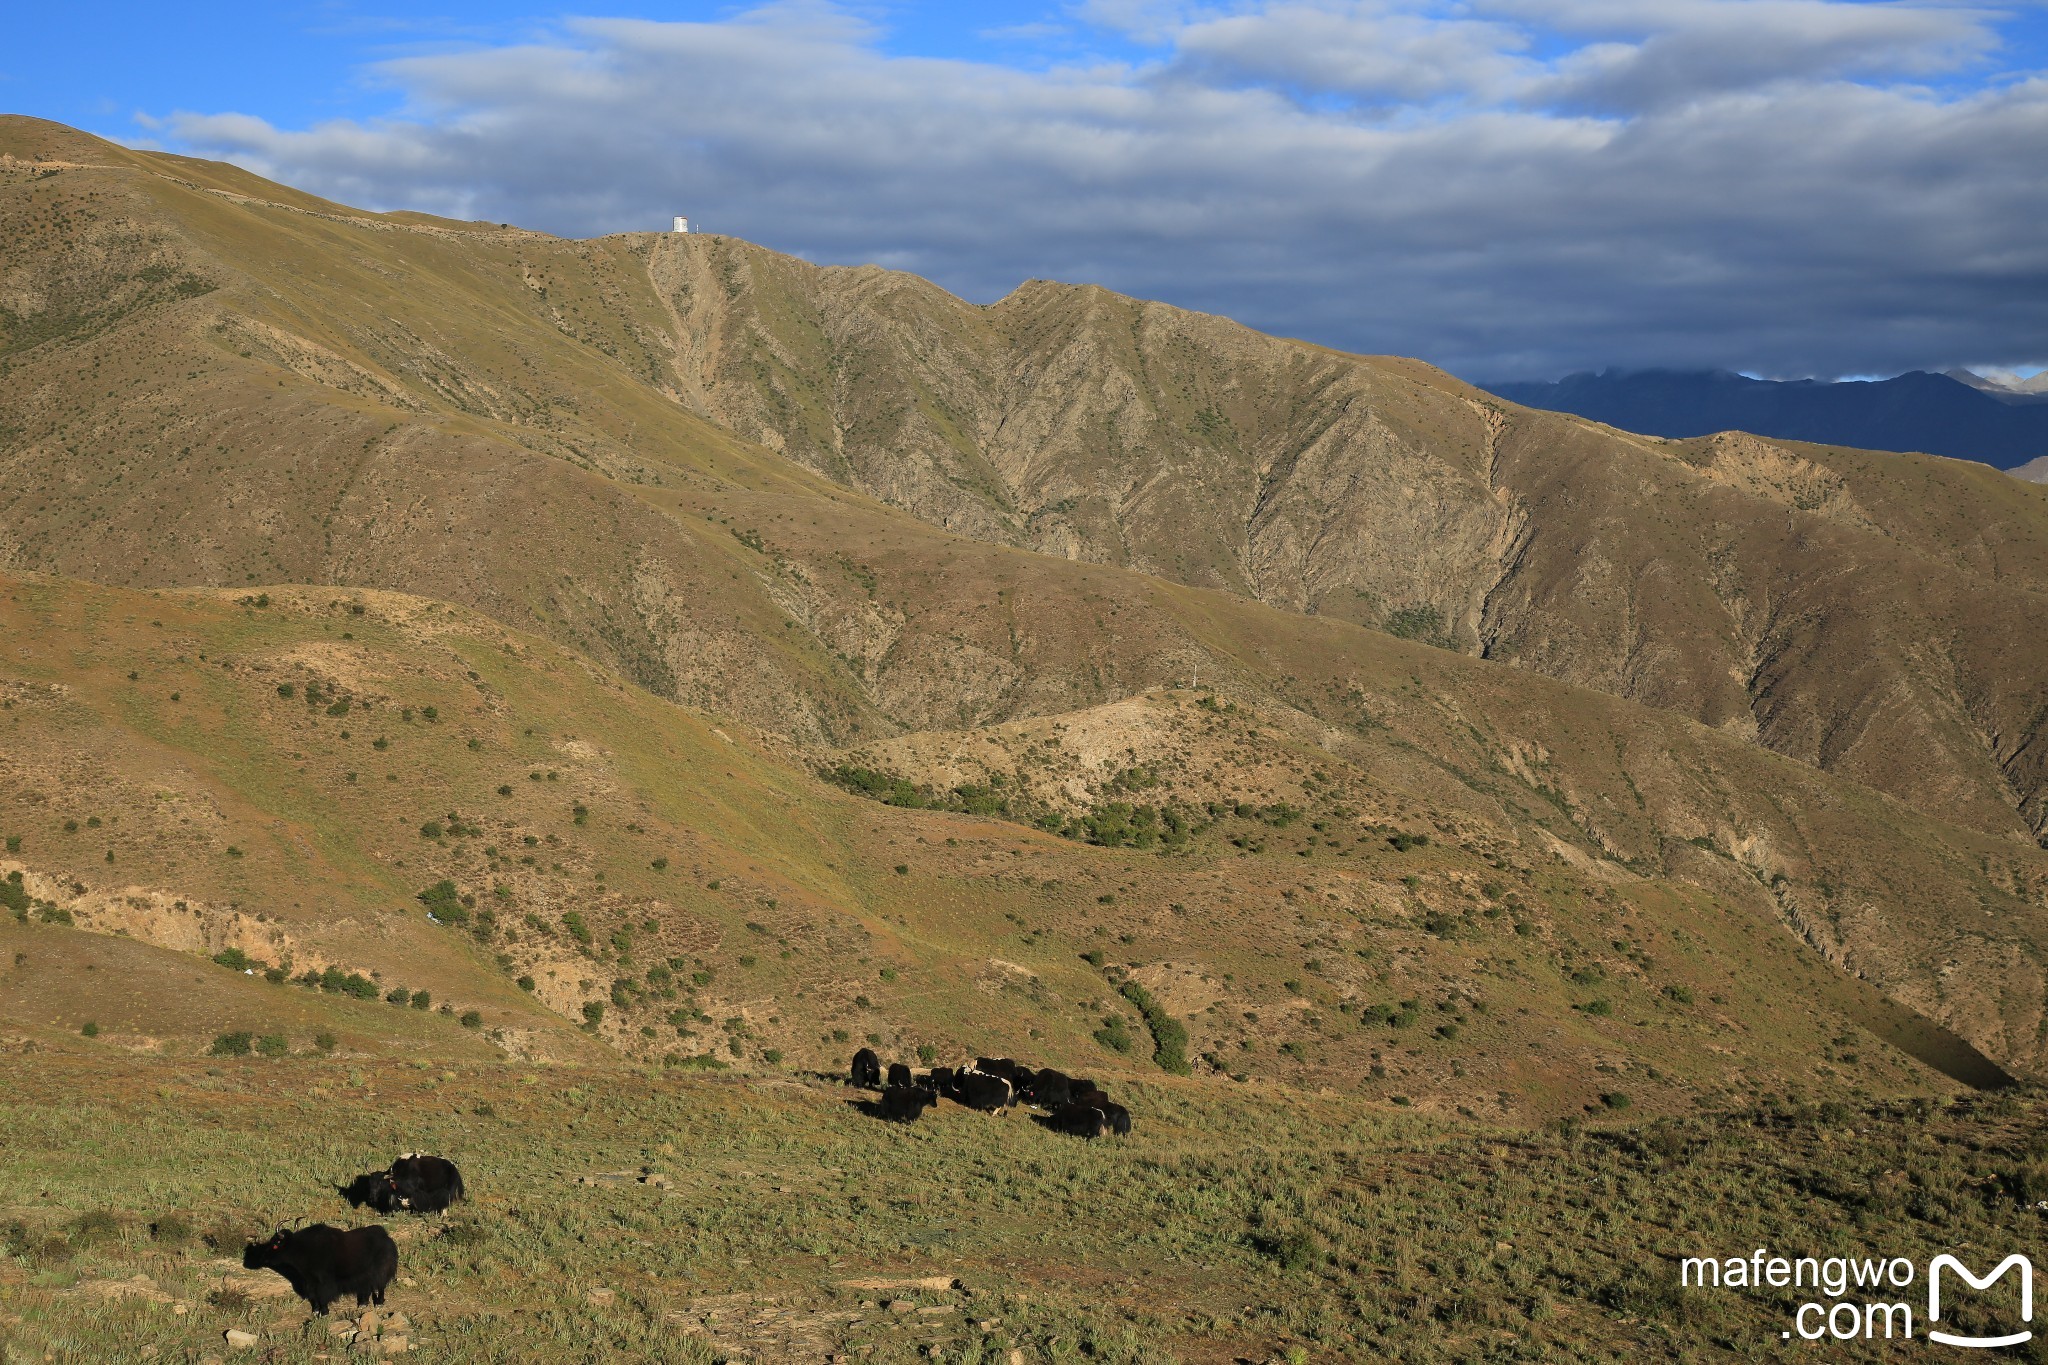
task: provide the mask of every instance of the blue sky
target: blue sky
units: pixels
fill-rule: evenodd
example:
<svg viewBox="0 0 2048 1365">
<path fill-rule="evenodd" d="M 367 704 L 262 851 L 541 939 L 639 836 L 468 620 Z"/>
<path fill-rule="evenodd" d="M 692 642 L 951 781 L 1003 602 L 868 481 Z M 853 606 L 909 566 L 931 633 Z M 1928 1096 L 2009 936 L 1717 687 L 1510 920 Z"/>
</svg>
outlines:
<svg viewBox="0 0 2048 1365">
<path fill-rule="evenodd" d="M 744 13 L 751 7 L 729 3 L 615 4 L 523 11 L 501 4 L 445 3 L 416 7 L 335 3 L 259 5 L 203 1 L 178 5 L 119 3 L 93 5 L 89 14 L 58 4 L 23 5 L 8 17 L 8 42 L 0 47 L 0 109 L 31 113 L 122 140 L 147 136 L 134 117 L 160 118 L 178 111 L 252 112 L 282 126 L 301 127 L 328 119 L 373 117 L 400 109 L 404 95 L 376 73 L 376 64 L 393 58 L 476 49 L 543 38 L 559 30 L 565 17 L 584 15 L 669 21 L 714 22 Z M 901 56 L 958 58 L 1032 68 L 1080 59 L 1143 60 L 1150 46 L 1121 31 L 1080 21 L 1070 6 L 1015 0 L 978 0 L 970 4 L 918 1 L 847 5 L 876 24 L 880 48 Z"/>
<path fill-rule="evenodd" d="M 0 54 L 0 109 L 52 118 L 122 141 L 221 157 L 347 203 L 510 221 L 571 235 L 654 228 L 673 211 L 814 261 L 910 268 L 981 302 L 1035 276 L 1099 283 L 1349 349 L 1416 354 L 1474 378 L 1548 377 L 1582 367 L 1704 364 L 1775 376 L 1874 374 L 1957 365 L 2032 370 L 2048 359 L 2048 175 L 2048 9 L 2041 3 L 1959 5 L 1936 0 L 1105 0 L 963 4 L 767 0 L 753 4 L 606 5 L 573 13 L 449 3 L 415 10 L 359 4 L 15 7 Z"/>
</svg>

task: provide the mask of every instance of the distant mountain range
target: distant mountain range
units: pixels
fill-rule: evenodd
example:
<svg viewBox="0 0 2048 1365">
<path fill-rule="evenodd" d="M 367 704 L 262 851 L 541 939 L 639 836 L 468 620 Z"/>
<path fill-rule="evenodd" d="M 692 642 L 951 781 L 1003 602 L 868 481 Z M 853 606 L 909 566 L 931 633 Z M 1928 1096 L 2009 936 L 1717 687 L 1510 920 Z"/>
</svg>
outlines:
<svg viewBox="0 0 2048 1365">
<path fill-rule="evenodd" d="M 2001 375 L 1989 379 L 1964 370 L 1940 374 L 1918 371 L 1879 381 L 1766 381 L 1724 371 L 1613 370 L 1576 374 L 1555 382 L 1508 382 L 1482 385 L 1496 395 L 1528 406 L 1569 413 L 1633 431 L 1675 438 L 1687 438 L 1737 429 L 1762 436 L 1872 449 L 1924 452 L 2014 469 L 2048 456 L 2048 383 Z"/>
</svg>

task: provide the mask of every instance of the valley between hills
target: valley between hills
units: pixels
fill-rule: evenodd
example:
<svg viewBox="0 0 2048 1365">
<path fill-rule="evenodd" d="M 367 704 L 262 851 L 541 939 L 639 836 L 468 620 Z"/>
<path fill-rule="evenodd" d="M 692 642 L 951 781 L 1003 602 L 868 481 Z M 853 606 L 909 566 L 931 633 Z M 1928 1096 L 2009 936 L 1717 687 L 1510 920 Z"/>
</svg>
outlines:
<svg viewBox="0 0 2048 1365">
<path fill-rule="evenodd" d="M 0 1062 L 16 1144 L 0 1334 L 81 1359 L 144 1336 L 174 1359 L 198 1328 L 261 1320 L 285 1360 L 322 1348 L 204 1259 L 240 1233 L 230 1163 L 252 1170 L 265 1217 L 314 1217 L 328 1195 L 263 1138 L 326 1104 L 347 1112 L 308 1146 L 334 1179 L 364 1144 L 465 1144 L 488 1179 L 474 1213 L 406 1247 L 452 1288 L 413 1316 L 448 1359 L 896 1357 L 1170 1359 L 1708 1356 L 1777 1327 L 1769 1303 L 1685 1308 L 1624 1269 L 1706 1234 L 1748 1237 L 1789 1161 L 1806 1181 L 1779 1211 L 1817 1239 L 1847 1237 L 1867 1208 L 1914 1208 L 1917 1238 L 2003 1235 L 2045 1179 L 2034 1088 L 2048 1067 L 2048 490 L 1979 465 L 1724 434 L 1666 441 L 1504 403 L 1413 360 L 1343 355 L 1098 289 L 1034 282 L 983 308 L 900 273 L 819 267 L 732 238 L 636 234 L 585 240 L 331 204 L 224 165 L 123 148 L 37 119 L 2 118 L 0 146 Z M 1101 1146 L 949 1109 L 902 1133 L 848 1109 L 833 1079 L 859 1045 L 924 1065 L 995 1053 L 1087 1072 L 1135 1097 L 1136 1134 Z M 1925 1199 L 1888 1178 L 1914 1148 L 1982 1194 Z M 1575 1191 L 1584 1172 L 1636 1191 L 1609 1247 Z M 135 1134 L 204 1176 L 177 1189 Z M 1432 1222 L 1435 1182 L 1456 1176 L 1456 1226 Z M 1504 1253 L 1562 1228 L 1540 1267 Z M 863 1279 L 922 1286 L 904 1311 Z M 816 1199 L 863 1215 L 828 1227 Z"/>
</svg>

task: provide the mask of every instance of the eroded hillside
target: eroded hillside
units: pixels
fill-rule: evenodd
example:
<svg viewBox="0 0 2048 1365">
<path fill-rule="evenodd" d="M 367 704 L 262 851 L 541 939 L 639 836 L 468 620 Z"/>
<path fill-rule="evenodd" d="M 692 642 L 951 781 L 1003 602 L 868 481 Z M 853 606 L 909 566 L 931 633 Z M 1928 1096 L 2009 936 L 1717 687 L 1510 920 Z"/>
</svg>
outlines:
<svg viewBox="0 0 2048 1365">
<path fill-rule="evenodd" d="M 951 534 L 1214 587 L 1295 612 L 1369 624 L 1675 711 L 1992 833 L 2041 837 L 2048 661 L 2037 624 L 2048 567 L 2048 493 L 1949 462 L 1722 437 L 1667 443 L 1500 403 L 1414 362 L 1340 355 L 1102 291 L 1035 283 L 984 309 L 886 271 L 818 269 L 730 239 L 641 235 L 572 243 L 510 228 L 349 211 L 216 165 L 128 151 L 28 119 L 6 122 L 4 315 L 6 556 L 15 566 L 130 584 L 337 582 L 430 592 L 591 651 L 655 689 L 829 744 L 884 730 L 1044 714 L 1168 679 L 1137 674 L 1113 633 L 1081 659 L 957 655 L 951 636 L 994 634 L 1016 605 L 934 601 L 921 590 L 962 564 L 995 565 Z M 793 566 L 773 558 L 772 520 L 831 527 L 834 552 Z M 1089 578 L 1070 576 L 1028 625 L 1084 611 Z M 870 560 L 885 543 L 914 573 L 877 583 Z"/>
</svg>

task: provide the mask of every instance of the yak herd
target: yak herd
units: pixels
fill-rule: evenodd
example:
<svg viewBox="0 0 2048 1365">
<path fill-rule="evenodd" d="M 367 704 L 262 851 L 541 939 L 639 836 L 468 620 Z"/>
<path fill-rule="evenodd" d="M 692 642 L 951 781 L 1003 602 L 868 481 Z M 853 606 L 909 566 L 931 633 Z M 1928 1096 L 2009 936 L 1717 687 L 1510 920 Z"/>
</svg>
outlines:
<svg viewBox="0 0 2048 1365">
<path fill-rule="evenodd" d="M 862 1048 L 853 1057 L 849 1079 L 854 1086 L 881 1092 L 869 1109 L 888 1121 L 912 1122 L 943 1097 L 983 1113 L 998 1114 L 1022 1102 L 1046 1111 L 1042 1122 L 1059 1132 L 1090 1138 L 1131 1132 L 1130 1114 L 1093 1083 L 1050 1068 L 1035 1070 L 1011 1059 L 982 1057 L 966 1068 L 934 1067 L 920 1079 L 903 1063 L 891 1063 L 886 1072 L 872 1048 Z M 381 1224 L 345 1230 L 317 1222 L 297 1229 L 280 1230 L 267 1240 L 245 1247 L 244 1268 L 275 1271 L 320 1315 L 342 1297 L 353 1296 L 358 1305 L 381 1304 L 398 1268 L 395 1240 Z M 369 1208 L 381 1213 L 439 1213 L 467 1197 L 460 1169 L 443 1157 L 406 1152 L 384 1170 L 363 1174 L 335 1190 L 355 1208 Z"/>
<path fill-rule="evenodd" d="M 247 1245 L 242 1260 L 246 1269 L 276 1271 L 317 1314 L 325 1315 L 333 1301 L 352 1295 L 359 1306 L 384 1303 L 385 1292 L 397 1272 L 397 1248 L 387 1229 L 377 1224 L 345 1231 L 320 1222 L 294 1230 L 280 1230 L 266 1241 Z M 466 1197 L 461 1172 L 452 1162 L 434 1155 L 405 1153 L 384 1170 L 364 1174 L 336 1191 L 355 1208 L 367 1206 L 381 1213 L 407 1212 L 438 1213 Z"/>
<path fill-rule="evenodd" d="M 921 1080 L 902 1062 L 890 1062 L 885 1075 L 878 1053 L 865 1046 L 853 1055 L 848 1082 L 858 1088 L 881 1091 L 870 1110 L 887 1121 L 913 1122 L 942 1097 L 984 1113 L 997 1114 L 1023 1102 L 1045 1111 L 1044 1123 L 1057 1131 L 1085 1138 L 1127 1134 L 1132 1130 L 1128 1109 L 1112 1101 L 1092 1080 L 1074 1078 L 1052 1068 L 1035 1070 L 1010 1058 L 979 1057 L 970 1067 L 933 1067 Z"/>
</svg>

